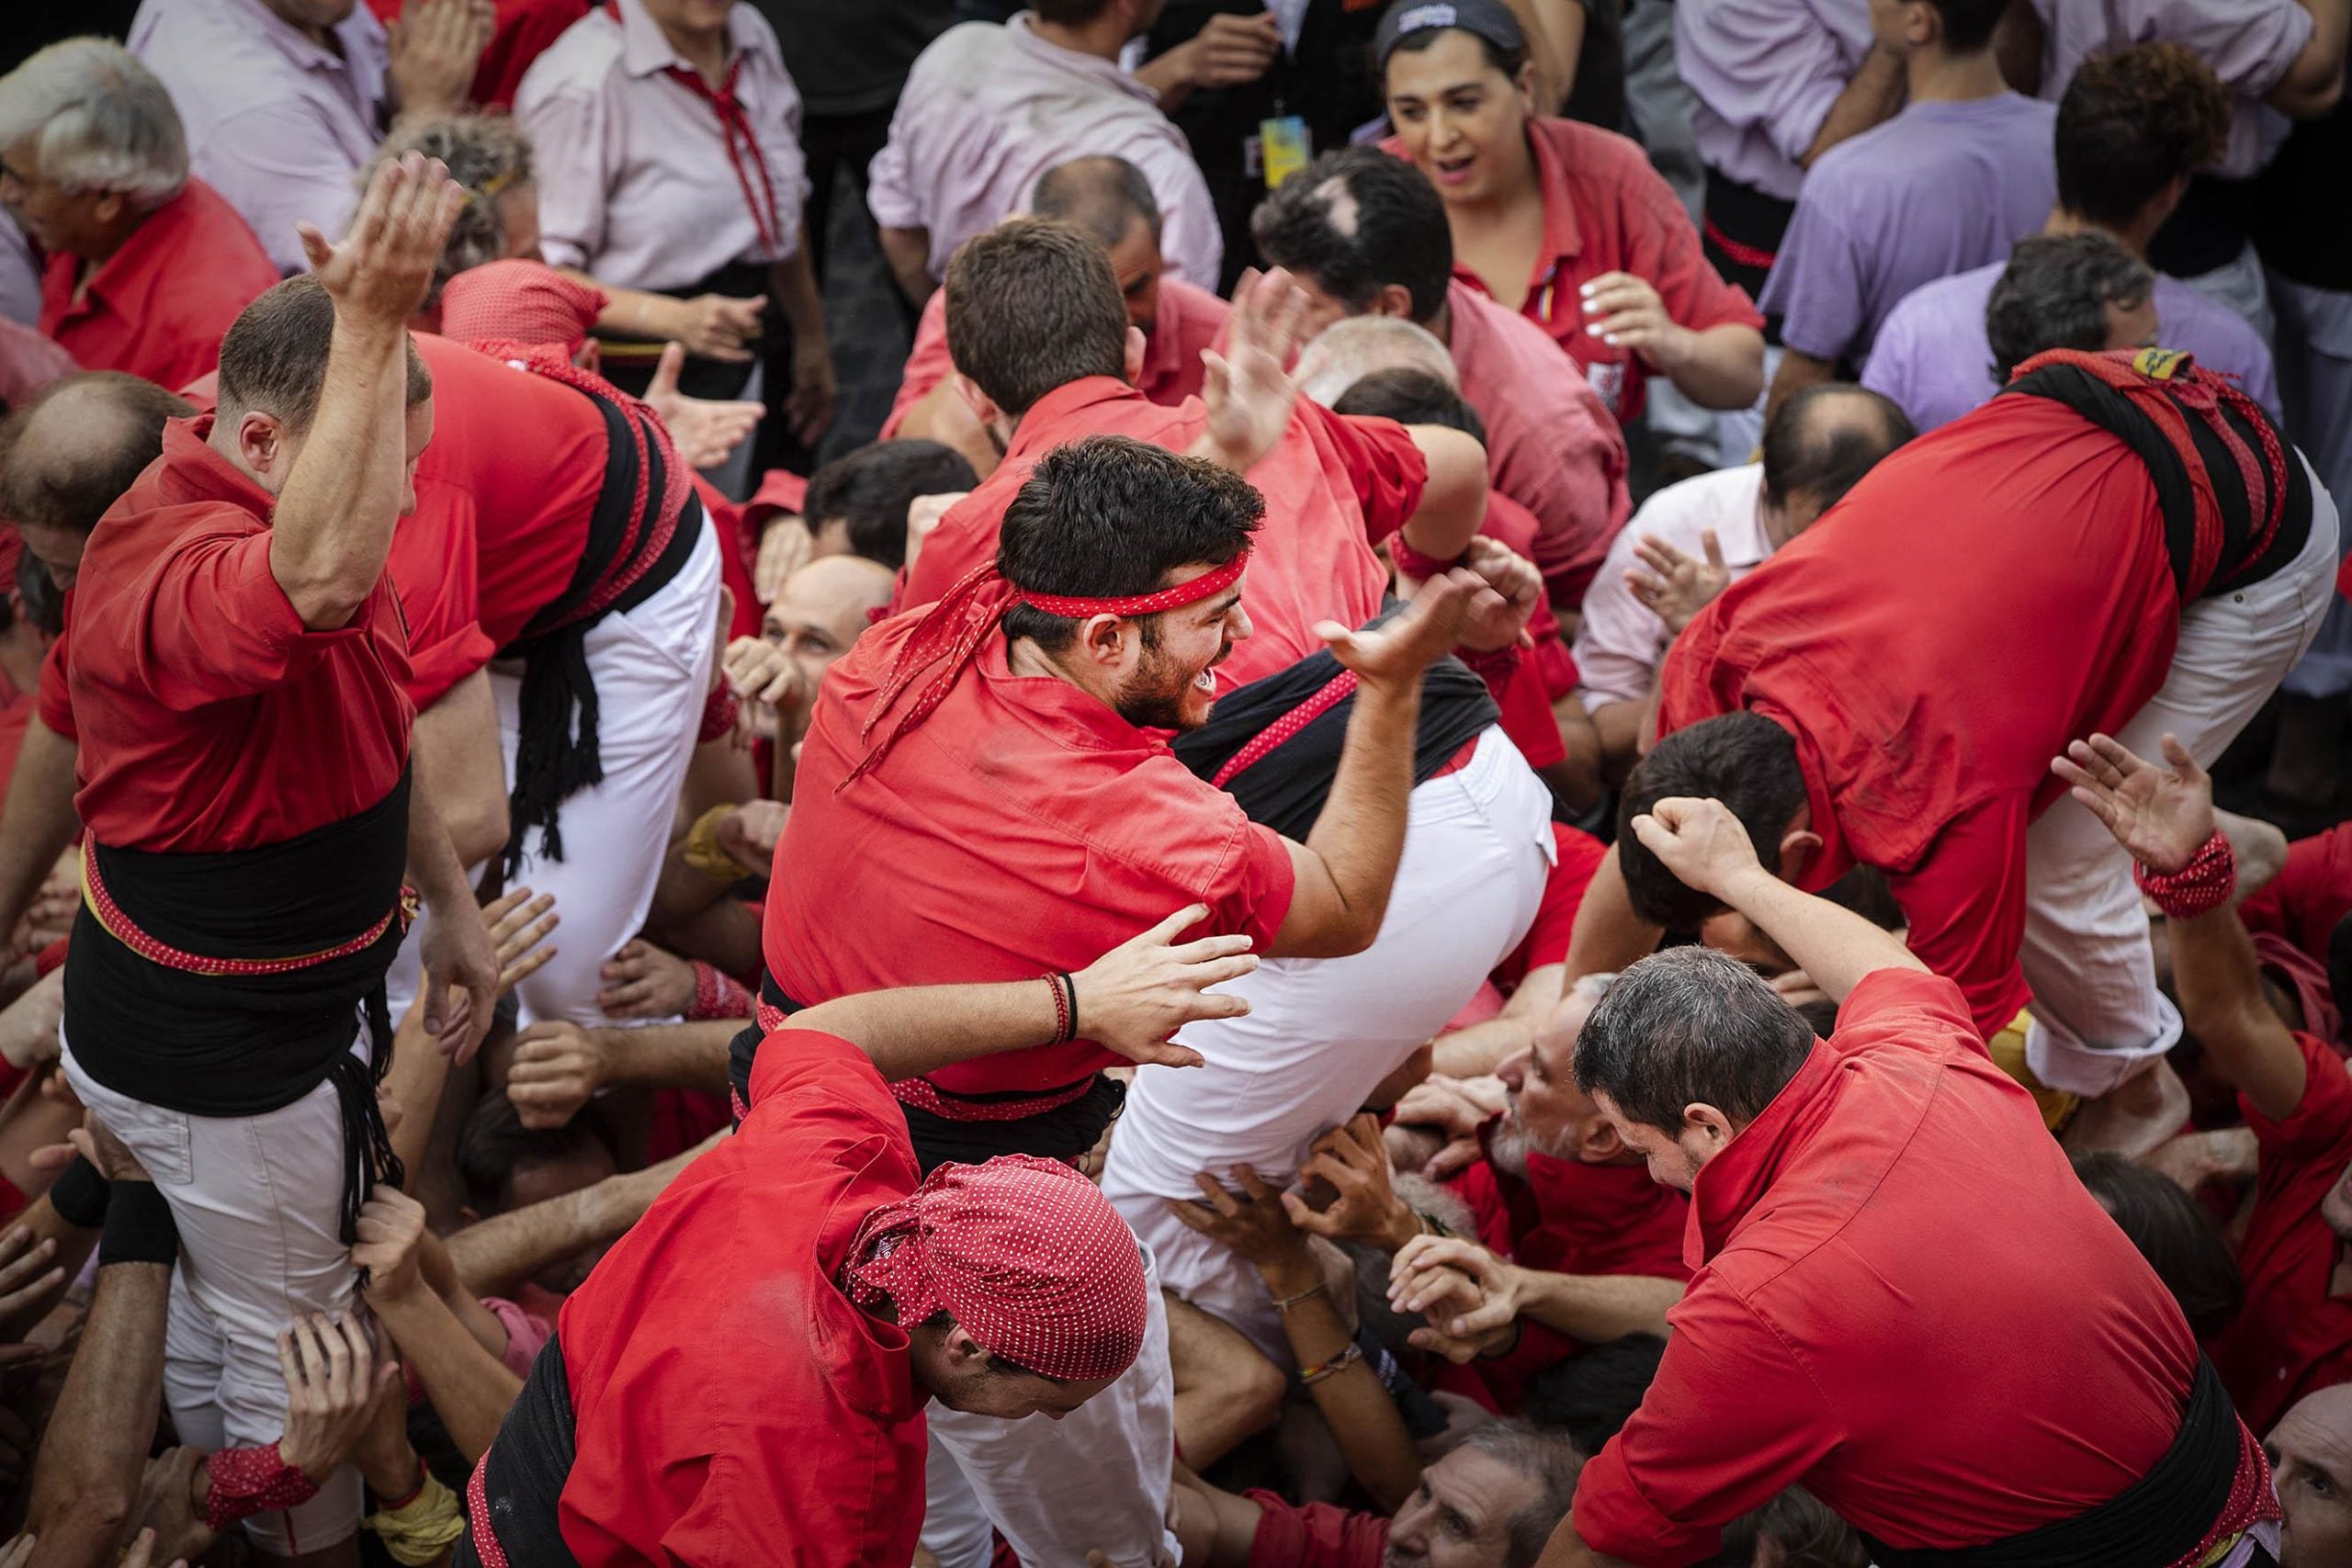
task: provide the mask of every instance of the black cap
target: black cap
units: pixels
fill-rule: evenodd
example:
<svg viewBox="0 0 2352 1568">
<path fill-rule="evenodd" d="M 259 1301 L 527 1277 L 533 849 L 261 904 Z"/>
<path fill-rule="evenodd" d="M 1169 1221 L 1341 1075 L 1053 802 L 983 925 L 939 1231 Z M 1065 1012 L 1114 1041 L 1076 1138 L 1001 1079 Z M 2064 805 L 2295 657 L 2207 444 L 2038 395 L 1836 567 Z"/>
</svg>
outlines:
<svg viewBox="0 0 2352 1568">
<path fill-rule="evenodd" d="M 1375 34 L 1374 48 L 1376 62 L 1383 68 L 1402 39 L 1419 33 L 1451 28 L 1469 32 L 1506 53 L 1519 53 L 1524 50 L 1524 37 L 1518 19 L 1502 0 L 1396 0 L 1384 17 Z"/>
</svg>

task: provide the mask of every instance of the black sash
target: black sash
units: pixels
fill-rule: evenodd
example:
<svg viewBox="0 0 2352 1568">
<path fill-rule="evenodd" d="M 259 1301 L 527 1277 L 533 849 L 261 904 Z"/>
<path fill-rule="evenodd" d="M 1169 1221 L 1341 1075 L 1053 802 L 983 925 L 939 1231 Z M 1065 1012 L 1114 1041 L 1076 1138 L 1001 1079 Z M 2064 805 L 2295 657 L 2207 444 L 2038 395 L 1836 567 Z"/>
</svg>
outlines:
<svg viewBox="0 0 2352 1568">
<path fill-rule="evenodd" d="M 2216 1371 L 2201 1354 L 2178 1435 L 2148 1473 L 2116 1497 L 2086 1513 L 1991 1543 L 1954 1549 L 1897 1549 L 1863 1535 L 1877 1568 L 2064 1568 L 2096 1562 L 2105 1568 L 2164 1568 L 2198 1548 L 2229 1503 L 2242 1453 L 2238 1419 Z"/>
<path fill-rule="evenodd" d="M 550 1334 L 480 1466 L 482 1509 L 467 1508 L 468 1530 L 452 1558 L 454 1568 L 477 1568 L 504 1562 L 522 1568 L 577 1564 L 560 1531 L 559 1503 L 576 1454 L 576 1423 L 559 1337 Z M 485 1520 L 494 1541 L 485 1548 L 475 1533 Z"/>
<path fill-rule="evenodd" d="M 1705 167 L 1702 209 L 1702 250 L 1706 258 L 1724 278 L 1758 299 L 1796 206 L 1709 168 Z M 1777 318 L 1768 324 L 1768 342 L 1780 342 Z"/>
</svg>

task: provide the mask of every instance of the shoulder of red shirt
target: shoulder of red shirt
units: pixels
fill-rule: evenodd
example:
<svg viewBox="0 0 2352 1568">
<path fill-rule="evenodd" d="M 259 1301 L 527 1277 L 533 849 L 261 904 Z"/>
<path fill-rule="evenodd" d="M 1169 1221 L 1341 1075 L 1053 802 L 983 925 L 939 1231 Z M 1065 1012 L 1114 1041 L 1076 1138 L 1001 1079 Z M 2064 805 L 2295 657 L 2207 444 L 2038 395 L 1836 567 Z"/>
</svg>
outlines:
<svg viewBox="0 0 2352 1568">
<path fill-rule="evenodd" d="M 1250 1490 L 1242 1495 L 1262 1510 L 1248 1559 L 1248 1568 L 1380 1568 L 1389 1531 L 1389 1520 L 1377 1515 L 1343 1509 L 1326 1504 L 1292 1505 L 1269 1490 Z"/>
<path fill-rule="evenodd" d="M 2274 1121 L 2240 1095 L 2240 1111 L 2263 1147 L 2266 1157 L 2275 1154 L 2336 1167 L 2352 1160 L 2352 1076 L 2344 1058 L 2320 1037 L 2297 1030 L 2293 1037 L 2306 1063 L 2307 1080 L 2302 1099 L 2290 1115 Z"/>
</svg>

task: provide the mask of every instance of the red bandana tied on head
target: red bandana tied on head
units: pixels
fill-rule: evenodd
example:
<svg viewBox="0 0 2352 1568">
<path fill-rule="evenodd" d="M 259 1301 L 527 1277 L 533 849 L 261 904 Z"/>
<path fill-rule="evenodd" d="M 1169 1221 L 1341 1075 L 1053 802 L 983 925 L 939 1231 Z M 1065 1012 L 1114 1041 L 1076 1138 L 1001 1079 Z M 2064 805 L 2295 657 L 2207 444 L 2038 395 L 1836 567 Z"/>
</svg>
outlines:
<svg viewBox="0 0 2352 1568">
<path fill-rule="evenodd" d="M 1130 1229 L 1093 1184 L 1069 1165 L 1023 1155 L 1007 1155 L 978 1166 L 942 1164 L 906 1199 L 873 1211 L 852 1239 L 846 1288 L 861 1307 L 890 1299 L 902 1326 L 912 1329 L 941 1309 L 991 1352 L 1028 1371 L 1068 1382 L 1114 1378 L 1134 1364 L 1148 1323 L 1147 1284 L 1138 1245 Z"/>
<path fill-rule="evenodd" d="M 603 291 L 571 278 L 542 262 L 508 258 L 469 269 L 452 277 L 443 288 L 440 317 L 442 335 L 469 345 L 495 341 L 555 346 L 568 358 L 578 353 L 610 299 Z"/>
<path fill-rule="evenodd" d="M 1246 544 L 1231 561 L 1183 582 L 1144 594 L 1107 598 L 1066 597 L 1025 591 L 1003 578 L 992 561 L 971 570 L 933 607 L 902 645 L 860 732 L 871 745 L 836 787 L 837 793 L 881 761 L 899 736 L 922 723 L 944 699 L 976 655 L 981 642 L 1014 604 L 1024 604 L 1047 614 L 1078 619 L 1102 614 L 1132 618 L 1197 604 L 1236 583 L 1248 566 L 1251 549 Z M 944 666 L 915 695 L 904 713 L 891 721 L 876 740 L 873 732 L 921 673 L 943 661 Z"/>
</svg>

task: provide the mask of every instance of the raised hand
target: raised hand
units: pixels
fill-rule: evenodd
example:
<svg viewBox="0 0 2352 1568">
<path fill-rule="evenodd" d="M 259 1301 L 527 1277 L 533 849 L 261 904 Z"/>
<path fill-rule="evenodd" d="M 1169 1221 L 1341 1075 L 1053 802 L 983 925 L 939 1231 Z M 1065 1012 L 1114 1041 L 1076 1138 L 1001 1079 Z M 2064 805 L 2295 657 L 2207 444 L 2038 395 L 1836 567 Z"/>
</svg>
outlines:
<svg viewBox="0 0 2352 1568">
<path fill-rule="evenodd" d="M 752 573 L 754 592 L 762 606 L 772 604 L 779 597 L 789 576 L 813 557 L 813 536 L 805 518 L 781 513 L 772 518 L 762 531 Z"/>
<path fill-rule="evenodd" d="M 1424 1235 L 1408 1242 L 1392 1260 L 1389 1301 L 1398 1313 L 1429 1314 L 1430 1329 L 1414 1331 L 1409 1339 L 1419 1347 L 1437 1350 L 1456 1361 L 1466 1360 L 1487 1346 L 1510 1334 L 1518 1314 L 1522 1272 L 1514 1265 L 1476 1244 L 1454 1238 Z"/>
<path fill-rule="evenodd" d="M 1713 529 L 1702 532 L 1702 559 L 1692 558 L 1663 540 L 1647 535 L 1635 541 L 1635 550 L 1640 565 L 1627 570 L 1624 579 L 1634 597 L 1663 621 L 1671 633 L 1679 635 L 1703 607 L 1729 584 L 1730 573 Z"/>
<path fill-rule="evenodd" d="M 2101 733 L 2069 744 L 2066 756 L 2052 760 L 2052 771 L 2067 783 L 2073 797 L 2097 816 L 2132 858 L 2158 874 L 2171 874 L 2184 868 L 2211 836 L 2216 825 L 2210 778 L 2173 734 L 2165 733 L 2160 740 L 2169 769 L 2143 761 L 2113 738 Z"/>
<path fill-rule="evenodd" d="M 686 351 L 674 341 L 664 347 L 643 400 L 668 430 L 681 459 L 693 468 L 707 468 L 725 462 L 753 431 L 766 410 L 758 402 L 698 399 L 680 392 L 678 384 Z"/>
<path fill-rule="evenodd" d="M 395 103 L 404 118 L 420 118 L 456 113 L 465 107 L 482 51 L 494 33 L 495 9 L 491 0 L 412 0 L 387 28 L 388 74 Z"/>
<path fill-rule="evenodd" d="M 1581 287 L 1587 333 L 1611 345 L 1633 349 L 1651 369 L 1671 369 L 1689 356 L 1691 333 L 1672 321 L 1657 291 L 1650 283 L 1629 273 L 1612 272 L 1595 277 Z"/>
<path fill-rule="evenodd" d="M 1313 630 L 1329 644 L 1336 659 L 1365 685 L 1383 686 L 1394 691 L 1418 682 L 1428 668 L 1457 644 L 1465 626 L 1506 611 L 1505 601 L 1475 573 L 1457 567 L 1428 581 L 1407 610 L 1376 629 L 1361 632 L 1329 621 L 1317 623 Z"/>
<path fill-rule="evenodd" d="M 1242 1016 L 1250 1010 L 1248 1002 L 1238 996 L 1208 994 L 1207 987 L 1252 972 L 1259 963 L 1247 935 L 1213 936 L 1178 945 L 1175 936 L 1207 916 L 1205 905 L 1188 906 L 1072 975 L 1078 999 L 1078 1027 L 1083 1036 L 1138 1064 L 1197 1066 L 1204 1061 L 1197 1052 L 1170 1043 L 1170 1037 L 1186 1023 L 1203 1020 Z"/>
<path fill-rule="evenodd" d="M 1318 1180 L 1329 1185 L 1336 1194 L 1334 1201 L 1318 1212 L 1298 1191 L 1284 1191 L 1281 1200 L 1292 1224 L 1301 1231 L 1335 1241 L 1360 1241 L 1394 1252 L 1420 1231 L 1418 1217 L 1393 1192 L 1390 1164 L 1378 1117 L 1364 1111 L 1315 1138 L 1298 1173 L 1301 1181 Z"/>
<path fill-rule="evenodd" d="M 1746 829 L 1730 808 L 1714 798 L 1668 797 L 1656 802 L 1649 812 L 1634 817 L 1631 826 L 1638 838 L 1687 887 L 1729 902 L 1731 886 L 1743 875 L 1761 870 L 1761 863 Z"/>
<path fill-rule="evenodd" d="M 296 227 L 312 272 L 334 301 L 339 317 L 351 321 L 392 328 L 401 327 L 422 308 L 451 227 L 466 196 L 442 163 L 413 152 L 381 165 L 371 178 L 343 240 L 331 244 L 316 226 L 304 222 Z"/>
<path fill-rule="evenodd" d="M 1205 376 L 1202 395 L 1207 418 L 1202 444 L 1193 452 L 1242 474 L 1274 449 L 1285 432 L 1300 389 L 1289 368 L 1302 337 L 1309 301 L 1286 271 L 1278 268 L 1266 274 L 1246 273 L 1236 288 L 1225 355 L 1204 350 Z"/>
</svg>

